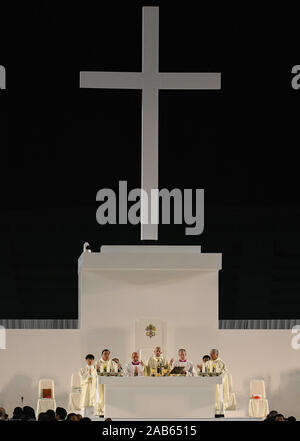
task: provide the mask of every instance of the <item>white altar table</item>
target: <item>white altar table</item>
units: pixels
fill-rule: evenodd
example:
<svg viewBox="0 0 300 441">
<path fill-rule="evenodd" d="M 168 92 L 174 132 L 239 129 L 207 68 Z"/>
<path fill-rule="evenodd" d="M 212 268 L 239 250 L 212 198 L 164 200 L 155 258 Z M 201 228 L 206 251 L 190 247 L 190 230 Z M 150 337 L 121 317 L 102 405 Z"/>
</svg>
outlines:
<svg viewBox="0 0 300 441">
<path fill-rule="evenodd" d="M 104 384 L 105 388 L 105 417 L 116 418 L 154 418 L 158 419 L 171 418 L 214 418 L 215 414 L 215 384 L 222 384 L 222 376 L 208 377 L 144 377 L 108 377 L 98 375 L 98 384 Z"/>
</svg>

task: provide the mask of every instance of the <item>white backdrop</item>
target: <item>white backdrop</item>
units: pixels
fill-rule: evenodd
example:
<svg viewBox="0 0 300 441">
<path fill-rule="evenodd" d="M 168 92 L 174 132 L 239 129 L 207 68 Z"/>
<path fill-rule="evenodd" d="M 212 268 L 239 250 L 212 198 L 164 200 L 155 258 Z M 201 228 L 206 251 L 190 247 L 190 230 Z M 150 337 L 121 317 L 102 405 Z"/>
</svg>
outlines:
<svg viewBox="0 0 300 441">
<path fill-rule="evenodd" d="M 191 358 L 198 359 L 203 352 L 207 352 L 209 348 L 215 344 L 217 332 L 217 302 L 218 272 L 200 272 L 146 271 L 89 271 L 84 274 L 82 304 L 81 357 L 90 351 L 97 353 L 104 347 L 108 347 L 123 360 L 127 360 L 133 350 L 138 349 L 134 345 L 134 328 L 135 320 L 155 317 L 167 323 L 167 352 L 167 356 L 171 358 L 179 347 L 186 347 Z"/>
</svg>

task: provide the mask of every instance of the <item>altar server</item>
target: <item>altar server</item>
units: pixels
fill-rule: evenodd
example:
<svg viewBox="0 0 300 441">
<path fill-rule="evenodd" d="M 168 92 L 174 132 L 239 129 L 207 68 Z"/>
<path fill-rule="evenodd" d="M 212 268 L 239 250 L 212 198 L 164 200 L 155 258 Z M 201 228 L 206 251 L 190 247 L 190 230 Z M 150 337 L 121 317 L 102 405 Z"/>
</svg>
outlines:
<svg viewBox="0 0 300 441">
<path fill-rule="evenodd" d="M 168 368 L 169 366 L 168 362 L 167 361 L 163 356 L 162 351 L 160 346 L 156 346 L 154 349 L 154 354 L 148 359 L 146 367 L 147 371 L 147 375 L 151 375 L 151 369 L 153 369 L 157 370 L 158 367 L 164 367 Z"/>
<path fill-rule="evenodd" d="M 96 368 L 98 373 L 113 372 L 117 372 L 118 368 L 117 364 L 112 360 L 110 358 L 110 349 L 102 349 L 101 359 L 96 362 Z M 96 396 L 95 414 L 101 416 L 105 415 L 104 414 L 105 392 L 104 384 L 97 385 Z"/>
<path fill-rule="evenodd" d="M 191 376 L 197 375 L 192 362 L 187 360 L 187 354 L 186 350 L 182 348 L 178 350 L 178 358 L 175 362 L 174 359 L 170 359 L 170 364 L 172 368 L 177 367 L 184 367 L 184 369 L 183 373 L 186 373 L 186 375 Z"/>
<path fill-rule="evenodd" d="M 202 358 L 202 363 L 197 365 L 197 369 L 198 368 L 200 372 L 205 372 L 205 368 L 206 362 L 207 362 L 212 358 L 208 355 L 204 355 Z"/>
<path fill-rule="evenodd" d="M 117 358 L 113 358 L 112 360 L 114 361 L 118 368 L 118 373 L 121 374 L 123 373 L 123 368 L 121 363 L 119 359 Z"/>
<path fill-rule="evenodd" d="M 79 374 L 81 382 L 81 387 L 80 406 L 83 417 L 89 417 L 93 416 L 94 412 L 95 401 L 97 378 L 97 373 L 94 364 L 94 355 L 88 354 L 85 358 L 86 362 L 86 366 L 80 369 Z"/>
<path fill-rule="evenodd" d="M 138 352 L 134 352 L 133 351 L 131 359 L 132 358 L 131 362 L 126 365 L 125 370 L 125 375 L 128 376 L 140 376 L 144 375 L 145 370 L 145 366 L 143 362 L 144 361 L 139 361 L 139 356 Z"/>
</svg>

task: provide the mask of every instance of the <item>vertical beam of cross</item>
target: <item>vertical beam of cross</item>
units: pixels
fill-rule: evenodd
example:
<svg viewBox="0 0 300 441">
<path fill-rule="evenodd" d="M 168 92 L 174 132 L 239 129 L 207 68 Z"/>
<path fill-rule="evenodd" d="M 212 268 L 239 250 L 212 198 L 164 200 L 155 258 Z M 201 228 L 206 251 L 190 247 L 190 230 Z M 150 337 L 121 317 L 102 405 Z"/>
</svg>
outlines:
<svg viewBox="0 0 300 441">
<path fill-rule="evenodd" d="M 146 191 L 141 193 L 141 240 L 158 240 L 158 202 L 151 208 L 151 190 L 158 189 L 158 126 L 159 104 L 159 89 L 166 89 L 201 89 L 208 90 L 221 88 L 221 73 L 159 73 L 159 7 L 143 7 L 142 72 L 80 72 L 80 88 L 132 89 L 142 89 L 142 135 L 141 158 L 141 189 Z M 151 217 L 151 210 L 156 212 Z"/>
<path fill-rule="evenodd" d="M 156 80 L 159 70 L 159 8 L 152 8 L 143 8 L 143 25 L 142 58 L 142 72 L 144 76 L 142 96 L 142 138 L 141 161 L 141 188 L 146 191 L 147 198 L 142 191 L 141 198 L 141 240 L 158 240 L 158 200 L 152 207 L 150 201 L 152 189 L 158 189 L 158 144 L 159 134 L 158 130 L 159 112 L 159 89 Z M 150 222 L 155 217 L 155 223 Z M 155 209 L 155 213 L 151 212 Z M 148 223 L 144 223 L 148 219 Z"/>
</svg>

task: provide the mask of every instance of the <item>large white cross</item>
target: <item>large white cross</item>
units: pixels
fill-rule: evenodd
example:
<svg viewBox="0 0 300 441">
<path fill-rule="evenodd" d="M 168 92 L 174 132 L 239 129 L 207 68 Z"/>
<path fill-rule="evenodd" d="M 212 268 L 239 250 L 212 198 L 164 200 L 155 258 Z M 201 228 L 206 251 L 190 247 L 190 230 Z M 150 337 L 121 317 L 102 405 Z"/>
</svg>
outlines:
<svg viewBox="0 0 300 441">
<path fill-rule="evenodd" d="M 159 89 L 221 89 L 221 73 L 165 73 L 159 72 L 159 7 L 143 7 L 143 31 L 142 54 L 142 72 L 94 72 L 90 71 L 80 72 L 80 88 L 132 89 L 142 89 L 142 130 L 141 163 L 141 187 L 150 197 L 151 189 L 158 189 L 158 113 Z M 142 191 L 141 196 L 141 240 L 158 240 L 158 223 L 145 223 L 143 212 L 150 213 L 149 200 Z M 150 207 L 158 210 L 157 207 Z"/>
</svg>

